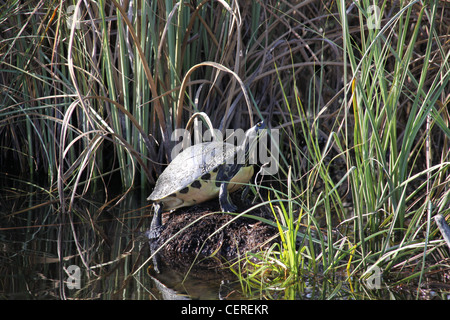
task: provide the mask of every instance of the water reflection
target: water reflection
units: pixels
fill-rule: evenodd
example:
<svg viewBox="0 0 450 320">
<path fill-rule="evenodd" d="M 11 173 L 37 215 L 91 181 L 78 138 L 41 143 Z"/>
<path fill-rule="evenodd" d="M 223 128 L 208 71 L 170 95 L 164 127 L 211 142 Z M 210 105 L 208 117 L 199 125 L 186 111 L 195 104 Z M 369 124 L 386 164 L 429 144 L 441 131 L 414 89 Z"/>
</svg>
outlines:
<svg viewBox="0 0 450 320">
<path fill-rule="evenodd" d="M 190 270 L 176 269 L 171 265 L 163 264 L 158 273 L 152 268 L 147 269 L 154 286 L 152 292 L 154 299 L 173 300 L 210 300 L 241 299 L 243 298 L 239 293 L 239 284 L 232 274 L 223 270 L 206 268 L 200 265 L 196 265 Z"/>
<path fill-rule="evenodd" d="M 331 272 L 327 279 L 319 274 L 307 275 L 291 287 L 281 289 L 276 287 L 246 289 L 228 269 L 222 268 L 222 261 L 181 255 L 177 257 L 161 257 L 160 273 L 155 272 L 147 239 L 140 234 L 150 226 L 150 210 L 145 199 L 146 192 L 141 195 L 140 191 L 128 195 L 116 206 L 113 201 L 105 206 L 105 195 L 99 194 L 90 199 L 76 198 L 70 210 L 63 213 L 55 192 L 29 183 L 0 177 L 0 293 L 1 299 L 139 299 L 143 300 L 172 299 L 418 299 L 449 299 L 449 284 L 439 276 L 435 279 L 430 277 L 418 293 L 416 284 L 395 284 L 395 280 L 383 279 L 382 289 L 369 290 L 356 278 L 349 278 L 346 273 Z"/>
<path fill-rule="evenodd" d="M 169 298 L 166 291 L 160 289 L 164 287 L 173 291 L 176 299 L 218 299 L 223 275 L 212 269 L 210 273 L 206 268 L 196 274 L 195 267 L 185 278 L 186 272 L 165 266 L 160 274 L 154 274 L 150 262 L 143 266 L 151 253 L 147 241 L 139 233 L 149 227 L 148 204 L 139 193 L 130 194 L 118 206 L 104 206 L 105 199 L 98 195 L 93 199 L 76 199 L 71 211 L 62 214 L 59 203 L 54 194 L 27 184 L 4 180 L 0 199 L 0 296 L 5 299 L 154 299 Z"/>
</svg>

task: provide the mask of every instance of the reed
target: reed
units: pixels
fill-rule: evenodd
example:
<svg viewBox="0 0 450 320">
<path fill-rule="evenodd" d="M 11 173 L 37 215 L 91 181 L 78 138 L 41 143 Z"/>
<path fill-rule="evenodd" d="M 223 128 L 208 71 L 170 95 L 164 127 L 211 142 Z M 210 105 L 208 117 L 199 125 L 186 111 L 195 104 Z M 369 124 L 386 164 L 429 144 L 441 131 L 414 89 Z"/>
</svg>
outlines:
<svg viewBox="0 0 450 320">
<path fill-rule="evenodd" d="M 430 2 L 428 6 L 418 6 L 419 2 L 404 3 L 393 9 L 388 1 L 380 4 L 380 28 L 370 28 L 367 24 L 374 10 L 370 1 L 360 1 L 349 16 L 347 2 L 337 1 L 338 14 L 329 19 L 339 24 L 343 43 L 336 41 L 335 45 L 343 55 L 343 88 L 327 103 L 319 100 L 325 93 L 324 83 L 328 81 L 322 66 L 318 68 L 310 80 L 306 98 L 301 98 L 295 76 L 296 64 L 290 47 L 291 77 L 282 78 L 276 65 L 281 96 L 279 100 L 286 111 L 285 129 L 289 143 L 282 153 L 290 158 L 280 166 L 291 166 L 288 172 L 280 170 L 280 182 L 287 191 L 283 196 L 277 191 L 278 210 L 273 210 L 280 231 L 281 245 L 257 255 L 262 262 L 255 267 L 254 254 L 241 261 L 249 270 L 249 276 L 241 278 L 247 293 L 259 288 L 259 295 L 269 295 L 270 283 L 277 283 L 277 291 L 286 290 L 277 297 L 292 298 L 292 283 L 286 280 L 294 278 L 306 280 L 305 275 L 317 273 L 317 265 L 328 279 L 335 279 L 337 273 L 344 272 L 349 286 L 348 294 L 354 297 L 353 287 L 364 284 L 376 268 L 380 268 L 385 276 L 382 288 L 388 287 L 388 275 L 397 271 L 418 267 L 421 271 L 396 282 L 416 280 L 419 287 L 427 273 L 448 256 L 440 241 L 432 240 L 439 235 L 431 217 L 440 212 L 448 213 L 448 180 L 446 176 L 449 168 L 447 92 L 449 77 L 448 52 L 443 49 L 446 45 L 436 30 L 439 14 L 443 9 L 438 2 Z M 340 174 L 332 174 L 342 163 L 346 164 Z M 442 142 L 442 147 L 436 150 L 436 141 Z M 306 231 L 298 231 L 302 221 Z M 284 274 L 286 282 L 281 283 L 279 277 Z M 426 35 L 422 33 L 425 26 L 430 30 Z M 291 190 L 295 190 L 296 197 L 292 199 Z M 296 291 L 300 297 L 305 288 Z M 323 40 L 331 41 L 324 32 Z M 323 66 L 327 61 L 319 61 L 318 65 Z M 296 238 L 297 244 L 294 250 L 292 244 Z M 311 229 L 320 231 L 312 235 Z M 340 100 L 336 109 L 330 110 Z M 245 274 L 240 266 L 240 275 Z M 283 265 L 283 272 L 277 270 Z"/>
</svg>

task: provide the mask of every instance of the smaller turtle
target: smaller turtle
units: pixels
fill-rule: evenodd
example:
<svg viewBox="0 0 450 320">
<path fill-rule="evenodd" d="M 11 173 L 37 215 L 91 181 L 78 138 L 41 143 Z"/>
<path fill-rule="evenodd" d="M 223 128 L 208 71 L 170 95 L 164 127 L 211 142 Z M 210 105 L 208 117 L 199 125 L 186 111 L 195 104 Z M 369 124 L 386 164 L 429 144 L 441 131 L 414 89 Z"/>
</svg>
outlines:
<svg viewBox="0 0 450 320">
<path fill-rule="evenodd" d="M 249 163 L 250 154 L 255 150 L 258 140 L 268 132 L 263 121 L 246 131 L 242 144 L 236 147 L 232 144 L 215 141 L 196 144 L 186 149 L 175 157 L 157 180 L 154 190 L 146 200 L 153 201 L 154 213 L 150 229 L 146 234 L 151 240 L 159 237 L 162 227 L 161 215 L 163 211 L 173 211 L 179 208 L 194 205 L 218 197 L 222 212 L 232 212 L 236 210 L 236 206 L 231 201 L 229 193 L 237 190 L 250 180 L 254 173 L 253 165 Z"/>
</svg>

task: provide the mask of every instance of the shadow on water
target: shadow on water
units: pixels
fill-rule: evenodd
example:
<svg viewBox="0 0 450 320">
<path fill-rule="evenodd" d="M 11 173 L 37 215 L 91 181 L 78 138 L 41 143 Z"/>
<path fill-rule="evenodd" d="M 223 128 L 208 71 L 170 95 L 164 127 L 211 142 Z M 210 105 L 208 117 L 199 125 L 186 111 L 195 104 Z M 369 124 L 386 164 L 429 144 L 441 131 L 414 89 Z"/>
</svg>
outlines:
<svg viewBox="0 0 450 320">
<path fill-rule="evenodd" d="M 223 289 L 230 278 L 230 272 L 201 266 L 192 268 L 189 272 L 170 267 L 164 266 L 159 274 L 155 273 L 149 260 L 150 252 L 148 242 L 140 233 L 149 226 L 150 209 L 144 197 L 137 193 L 127 195 L 121 203 L 116 206 L 104 206 L 105 198 L 99 195 L 91 199 L 76 199 L 70 212 L 62 213 L 57 193 L 46 190 L 25 182 L 2 179 L 0 198 L 0 299 L 158 299 L 219 299 L 219 291 Z"/>
</svg>

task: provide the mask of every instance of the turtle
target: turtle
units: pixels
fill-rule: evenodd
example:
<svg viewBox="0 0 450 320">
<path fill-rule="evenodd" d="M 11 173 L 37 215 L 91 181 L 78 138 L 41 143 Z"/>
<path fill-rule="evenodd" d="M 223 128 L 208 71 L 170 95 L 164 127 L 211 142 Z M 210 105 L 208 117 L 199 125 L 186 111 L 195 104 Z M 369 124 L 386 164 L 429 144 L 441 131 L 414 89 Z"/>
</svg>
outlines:
<svg viewBox="0 0 450 320">
<path fill-rule="evenodd" d="M 199 143 L 187 148 L 177 155 L 161 174 L 156 183 L 153 191 L 146 200 L 153 202 L 154 214 L 150 229 L 146 234 L 149 239 L 158 238 L 163 228 L 161 216 L 162 212 L 173 211 L 179 208 L 198 204 L 218 197 L 222 212 L 233 212 L 237 209 L 229 197 L 229 193 L 236 191 L 252 178 L 254 171 L 253 165 L 249 163 L 250 154 L 255 148 L 259 139 L 268 132 L 263 120 L 245 132 L 245 138 L 240 145 L 236 146 L 232 144 L 216 141 Z"/>
</svg>

